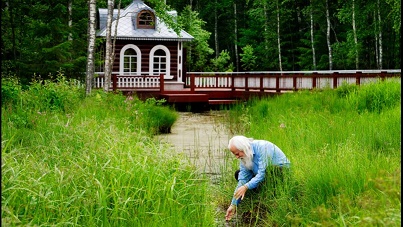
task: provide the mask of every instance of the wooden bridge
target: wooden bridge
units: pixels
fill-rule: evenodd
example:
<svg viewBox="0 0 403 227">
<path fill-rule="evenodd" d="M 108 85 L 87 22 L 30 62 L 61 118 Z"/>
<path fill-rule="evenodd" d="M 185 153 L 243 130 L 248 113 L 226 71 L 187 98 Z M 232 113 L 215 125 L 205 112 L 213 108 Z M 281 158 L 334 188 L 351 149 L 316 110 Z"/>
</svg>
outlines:
<svg viewBox="0 0 403 227">
<path fill-rule="evenodd" d="M 120 75 L 113 72 L 110 90 L 117 91 L 121 91 L 127 95 L 134 94 L 143 99 L 149 98 L 164 99 L 169 103 L 199 103 L 212 105 L 217 104 L 228 104 L 249 99 L 251 97 L 258 97 L 274 95 L 300 90 L 308 90 L 329 88 L 334 89 L 344 84 L 355 84 L 360 85 L 390 78 L 401 78 L 401 69 L 396 70 L 349 70 L 327 71 L 287 71 L 277 72 L 273 71 L 261 72 L 188 72 L 185 81 L 181 83 L 182 88 L 174 89 L 166 89 L 166 85 L 170 81 L 164 81 L 164 75 Z M 103 88 L 104 84 L 104 78 L 102 75 L 94 78 L 93 85 L 94 88 Z"/>
</svg>

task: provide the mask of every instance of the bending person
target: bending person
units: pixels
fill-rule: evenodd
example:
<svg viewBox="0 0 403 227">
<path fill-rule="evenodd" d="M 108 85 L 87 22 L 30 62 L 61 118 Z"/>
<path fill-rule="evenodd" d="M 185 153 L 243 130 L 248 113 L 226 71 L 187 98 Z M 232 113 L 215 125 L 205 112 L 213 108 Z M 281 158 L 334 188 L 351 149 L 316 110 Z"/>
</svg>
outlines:
<svg viewBox="0 0 403 227">
<path fill-rule="evenodd" d="M 280 148 L 268 141 L 264 140 L 256 140 L 241 135 L 232 137 L 229 141 L 228 148 L 236 158 L 240 160 L 240 170 L 236 171 L 235 178 L 239 181 L 235 189 L 231 204 L 228 208 L 225 217 L 228 222 L 236 212 L 236 207 L 243 199 L 247 190 L 256 189 L 263 181 L 268 173 L 266 169 L 270 166 L 273 166 L 277 172 L 282 172 L 282 168 L 290 168 L 290 162 Z"/>
</svg>

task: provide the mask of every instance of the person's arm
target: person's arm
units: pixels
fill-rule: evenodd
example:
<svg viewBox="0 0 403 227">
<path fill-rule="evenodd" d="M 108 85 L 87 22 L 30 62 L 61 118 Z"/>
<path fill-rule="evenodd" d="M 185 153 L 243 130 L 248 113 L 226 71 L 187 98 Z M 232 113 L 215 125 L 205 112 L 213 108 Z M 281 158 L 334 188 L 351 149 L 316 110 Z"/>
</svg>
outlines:
<svg viewBox="0 0 403 227">
<path fill-rule="evenodd" d="M 234 195 L 232 199 L 231 204 L 237 206 L 243 198 L 243 196 L 246 191 L 244 187 L 241 186 L 244 186 L 253 176 L 253 172 L 247 169 L 241 164 L 240 167 L 240 171 L 238 177 L 238 183 L 234 191 Z M 240 190 L 245 190 L 241 196 L 238 195 L 243 192 L 239 192 L 239 190 Z M 235 196 L 236 195 L 238 196 Z"/>
<path fill-rule="evenodd" d="M 261 146 L 258 151 L 255 152 L 255 155 L 259 155 L 258 158 L 258 167 L 257 174 L 246 183 L 245 182 L 245 186 L 249 189 L 253 189 L 256 188 L 259 184 L 261 182 L 264 180 L 266 174 L 266 170 L 268 163 L 267 153 L 260 149 L 266 149 L 266 146 Z"/>
</svg>

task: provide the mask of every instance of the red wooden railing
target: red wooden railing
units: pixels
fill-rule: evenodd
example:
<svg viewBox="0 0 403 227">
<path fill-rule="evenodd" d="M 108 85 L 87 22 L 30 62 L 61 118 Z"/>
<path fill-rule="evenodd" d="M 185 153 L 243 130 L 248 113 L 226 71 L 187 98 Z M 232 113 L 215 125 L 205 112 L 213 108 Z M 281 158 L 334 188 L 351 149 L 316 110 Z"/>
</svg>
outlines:
<svg viewBox="0 0 403 227">
<path fill-rule="evenodd" d="M 232 72 L 228 73 L 220 72 L 213 73 L 201 72 L 191 72 L 187 74 L 186 86 L 193 91 L 200 89 L 218 89 L 227 88 L 233 91 L 238 90 L 243 90 L 248 91 L 253 90 L 257 90 L 262 92 L 267 91 L 273 91 L 278 92 L 290 90 L 313 89 L 336 88 L 344 83 L 361 85 L 366 83 L 373 82 L 379 79 L 392 78 L 400 78 L 401 74 L 400 70 L 381 70 L 351 71 L 344 70 L 346 71 L 305 71 L 283 72 Z"/>
<path fill-rule="evenodd" d="M 215 89 L 227 89 L 233 91 L 239 90 L 250 91 L 258 91 L 262 92 L 271 91 L 280 92 L 285 91 L 307 89 L 313 89 L 336 88 L 344 83 L 361 85 L 381 79 L 390 78 L 398 78 L 400 81 L 401 73 L 401 69 L 396 70 L 359 70 L 321 71 L 307 71 L 259 72 L 188 72 L 185 83 L 184 89 L 190 89 L 190 93 L 198 90 Z M 131 91 L 148 90 L 153 91 L 166 92 L 164 86 L 164 75 L 120 75 L 117 73 L 113 73 L 110 89 L 114 90 Z M 104 78 L 102 73 L 98 73 L 99 76 L 95 77 L 93 83 L 93 88 L 103 88 L 104 84 Z"/>
</svg>

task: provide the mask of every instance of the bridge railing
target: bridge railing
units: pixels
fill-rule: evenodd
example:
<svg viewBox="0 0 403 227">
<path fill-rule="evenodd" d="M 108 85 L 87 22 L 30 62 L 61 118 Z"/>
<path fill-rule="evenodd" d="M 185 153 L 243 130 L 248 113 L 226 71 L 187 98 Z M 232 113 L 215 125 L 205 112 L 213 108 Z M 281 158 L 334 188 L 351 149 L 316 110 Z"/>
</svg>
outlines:
<svg viewBox="0 0 403 227">
<path fill-rule="evenodd" d="M 198 89 L 219 88 L 225 88 L 233 90 L 241 89 L 246 91 L 251 90 L 268 91 L 272 90 L 278 92 L 290 90 L 313 89 L 336 88 L 345 83 L 361 85 L 367 83 L 374 82 L 378 80 L 393 77 L 400 77 L 401 70 L 366 70 L 362 71 L 342 70 L 340 71 L 293 71 L 271 72 L 191 72 L 187 73 L 186 87 L 188 87 L 192 90 Z"/>
<path fill-rule="evenodd" d="M 158 90 L 163 89 L 163 84 L 159 83 L 164 79 L 162 79 L 163 75 L 121 75 L 118 73 L 112 73 L 111 80 L 109 88 L 115 91 L 118 90 L 123 90 L 121 91 L 127 90 L 131 91 L 132 90 Z M 103 88 L 105 84 L 105 77 L 103 71 L 98 73 L 94 73 L 97 75 L 93 79 L 93 88 Z"/>
</svg>

